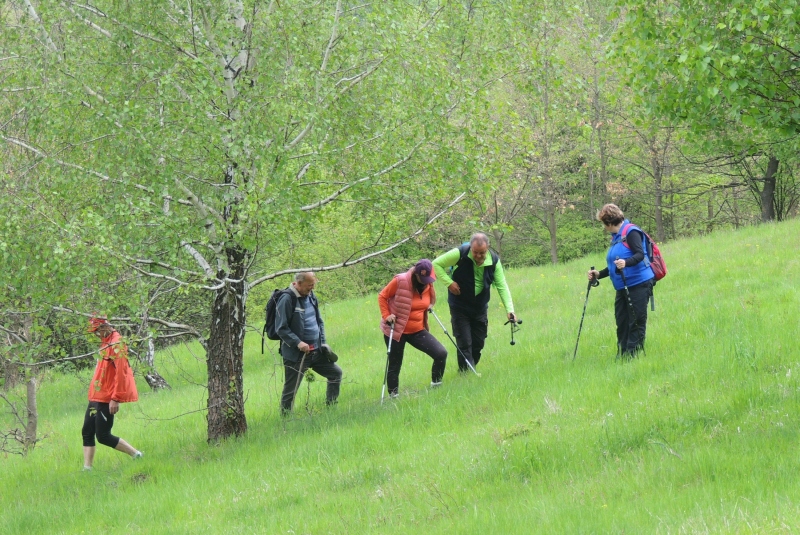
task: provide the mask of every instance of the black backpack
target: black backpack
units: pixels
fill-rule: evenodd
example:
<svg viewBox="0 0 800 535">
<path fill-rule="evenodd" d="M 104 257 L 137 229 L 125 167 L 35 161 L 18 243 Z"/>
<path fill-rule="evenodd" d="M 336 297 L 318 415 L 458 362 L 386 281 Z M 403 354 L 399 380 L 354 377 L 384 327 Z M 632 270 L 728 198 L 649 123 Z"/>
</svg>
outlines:
<svg viewBox="0 0 800 535">
<path fill-rule="evenodd" d="M 262 334 L 262 355 L 264 352 L 264 334 L 268 339 L 276 341 L 280 340 L 275 328 L 276 311 L 277 301 L 284 292 L 291 296 L 292 300 L 292 311 L 296 307 L 297 297 L 291 289 L 275 289 L 271 295 L 265 308 L 265 325 Z"/>
</svg>

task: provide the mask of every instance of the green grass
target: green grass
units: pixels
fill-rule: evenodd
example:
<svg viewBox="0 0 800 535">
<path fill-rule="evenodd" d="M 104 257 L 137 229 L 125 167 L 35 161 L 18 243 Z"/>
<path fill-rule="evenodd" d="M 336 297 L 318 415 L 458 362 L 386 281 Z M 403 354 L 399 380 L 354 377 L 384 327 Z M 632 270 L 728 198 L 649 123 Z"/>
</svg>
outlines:
<svg viewBox="0 0 800 535">
<path fill-rule="evenodd" d="M 671 273 L 656 287 L 656 311 L 650 313 L 646 356 L 629 363 L 614 362 L 613 290 L 607 280 L 591 292 L 577 360 L 571 360 L 586 289 L 585 271 L 590 264 L 604 265 L 602 254 L 564 265 L 510 271 L 509 278 L 517 310 L 524 322 L 513 347 L 496 293 L 491 300 L 490 331 L 480 377 L 456 375 L 453 348 L 434 320 L 431 331 L 451 350 L 443 387 L 430 392 L 430 359 L 409 347 L 401 377 L 401 399 L 379 404 L 385 358 L 375 297 L 323 305 L 328 333 L 346 375 L 339 406 L 324 410 L 324 382 L 306 383 L 299 394 L 295 417 L 284 422 L 277 411 L 282 371 L 274 351 L 262 357 L 257 336 L 247 339 L 245 369 L 249 431 L 245 437 L 209 447 L 205 441 L 204 399 L 204 362 L 197 347 L 160 353 L 159 369 L 173 385 L 172 391 L 152 393 L 140 382 L 140 402 L 124 406 L 113 430 L 146 453 L 142 463 L 100 446 L 92 473 L 83 473 L 80 434 L 89 376 L 48 376 L 40 392 L 40 419 L 47 438 L 28 458 L 10 457 L 0 460 L 0 533 L 314 533 L 631 533 L 795 533 L 800 531 L 800 458 L 798 452 L 800 301 L 800 220 L 670 243 L 663 248 Z M 445 303 L 436 312 L 449 324 Z M 259 317 L 260 303 L 251 303 L 252 317 Z"/>
</svg>

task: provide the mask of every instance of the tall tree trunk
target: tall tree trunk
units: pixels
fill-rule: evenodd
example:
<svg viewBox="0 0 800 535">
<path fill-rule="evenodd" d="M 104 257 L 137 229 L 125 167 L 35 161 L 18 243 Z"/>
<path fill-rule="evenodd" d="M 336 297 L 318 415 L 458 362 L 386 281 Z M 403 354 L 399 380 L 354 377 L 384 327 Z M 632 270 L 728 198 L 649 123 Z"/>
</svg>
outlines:
<svg viewBox="0 0 800 535">
<path fill-rule="evenodd" d="M 32 375 L 27 383 L 27 391 L 26 402 L 27 416 L 24 442 L 23 446 L 25 454 L 34 448 L 37 441 L 38 418 L 37 397 L 37 382 L 35 376 Z"/>
<path fill-rule="evenodd" d="M 238 248 L 228 248 L 227 253 L 230 271 L 228 278 L 239 282 L 227 284 L 216 292 L 211 315 L 211 328 L 206 350 L 209 382 L 208 387 L 208 441 L 213 442 L 232 436 L 242 435 L 248 430 L 244 409 L 243 378 L 243 346 L 245 333 L 246 289 L 243 281 L 245 268 L 245 251 Z M 224 280 L 225 274 L 219 273 L 219 278 Z"/>
<path fill-rule="evenodd" d="M 557 233 L 557 227 L 556 223 L 555 210 L 551 209 L 548 215 L 548 226 L 550 237 L 550 248 L 551 260 L 553 264 L 558 264 Z"/>
<path fill-rule="evenodd" d="M 171 388 L 167 382 L 158 372 L 155 368 L 155 345 L 154 340 L 148 331 L 148 321 L 149 319 L 148 312 L 145 312 L 142 323 L 139 329 L 139 333 L 146 336 L 145 344 L 140 346 L 139 360 L 147 366 L 147 370 L 144 373 L 144 377 L 151 389 L 155 390 L 167 388 Z"/>
<path fill-rule="evenodd" d="M 714 193 L 713 191 L 709 193 L 707 201 L 707 215 L 706 232 L 710 234 L 713 230 L 714 222 L 713 223 L 714 215 Z"/>
<path fill-rule="evenodd" d="M 593 132 L 597 134 L 598 148 L 600 163 L 599 175 L 601 196 L 601 205 L 608 203 L 611 198 L 607 189 L 608 175 L 608 163 L 609 157 L 607 147 L 607 141 L 604 136 L 606 117 L 600 97 L 599 79 L 600 75 L 597 71 L 597 61 L 594 65 L 593 80 L 594 88 L 592 96 L 593 122 L 592 126 Z M 594 194 L 594 174 L 591 178 L 590 199 L 590 220 L 594 220 L 596 214 Z"/>
<path fill-rule="evenodd" d="M 776 174 L 778 169 L 779 161 L 774 155 L 770 155 L 766 172 L 763 180 L 764 184 L 760 194 L 761 199 L 762 217 L 762 222 L 769 222 L 775 220 L 775 204 Z"/>
<path fill-rule="evenodd" d="M 666 234 L 663 219 L 663 190 L 662 186 L 663 172 L 663 167 L 662 163 L 659 159 L 658 153 L 654 138 L 651 148 L 651 152 L 652 156 L 651 163 L 653 174 L 655 194 L 654 199 L 654 205 L 655 211 L 654 215 L 656 224 L 656 241 L 664 243 Z"/>
<path fill-rule="evenodd" d="M 735 229 L 739 229 L 740 225 L 740 222 L 738 206 L 738 193 L 737 188 L 735 185 L 732 189 L 732 211 L 734 219 L 734 225 Z"/>
<path fill-rule="evenodd" d="M 503 230 L 497 229 L 492 229 L 493 241 L 493 248 L 497 253 L 498 255 L 502 255 L 502 241 L 504 234 Z"/>
</svg>

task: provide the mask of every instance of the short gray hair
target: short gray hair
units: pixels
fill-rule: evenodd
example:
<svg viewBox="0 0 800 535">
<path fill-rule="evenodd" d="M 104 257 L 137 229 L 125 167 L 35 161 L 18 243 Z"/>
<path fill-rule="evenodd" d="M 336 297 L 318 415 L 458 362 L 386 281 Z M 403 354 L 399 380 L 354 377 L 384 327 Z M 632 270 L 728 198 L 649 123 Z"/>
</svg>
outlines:
<svg viewBox="0 0 800 535">
<path fill-rule="evenodd" d="M 308 276 L 315 277 L 314 273 L 309 271 L 310 272 L 299 272 L 295 274 L 294 279 L 295 282 L 303 282 Z"/>
<path fill-rule="evenodd" d="M 489 238 L 485 233 L 481 232 L 477 232 L 472 235 L 470 241 L 470 245 L 476 244 L 485 245 L 488 247 L 490 246 Z"/>
</svg>

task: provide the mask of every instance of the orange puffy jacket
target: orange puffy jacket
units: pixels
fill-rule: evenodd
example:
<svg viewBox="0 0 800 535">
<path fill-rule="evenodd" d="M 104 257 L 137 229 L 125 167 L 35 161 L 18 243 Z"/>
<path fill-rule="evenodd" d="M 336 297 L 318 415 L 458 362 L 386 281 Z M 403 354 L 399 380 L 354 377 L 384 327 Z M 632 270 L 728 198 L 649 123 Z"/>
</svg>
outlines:
<svg viewBox="0 0 800 535">
<path fill-rule="evenodd" d="M 113 400 L 121 403 L 138 401 L 138 394 L 132 370 L 129 365 L 127 358 L 127 347 L 121 339 L 121 335 L 114 330 L 108 337 L 102 339 L 100 351 L 102 357 L 98 362 L 90 384 L 88 397 L 90 401 L 107 403 Z"/>
</svg>

